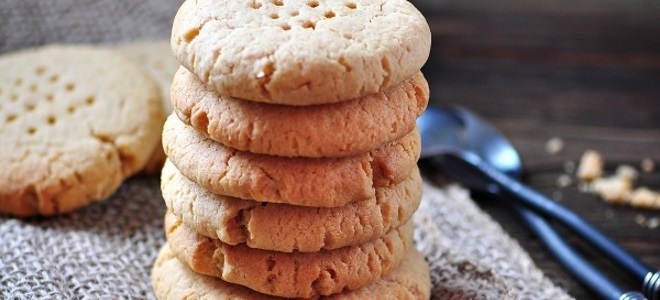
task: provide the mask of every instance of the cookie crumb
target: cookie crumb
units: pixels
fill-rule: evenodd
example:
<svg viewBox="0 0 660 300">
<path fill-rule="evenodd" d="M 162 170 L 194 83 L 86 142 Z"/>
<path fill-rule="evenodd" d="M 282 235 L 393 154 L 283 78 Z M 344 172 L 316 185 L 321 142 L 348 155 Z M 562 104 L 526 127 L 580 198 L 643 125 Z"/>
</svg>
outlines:
<svg viewBox="0 0 660 300">
<path fill-rule="evenodd" d="M 646 173 L 650 173 L 654 171 L 655 169 L 655 164 L 653 160 L 649 158 L 646 158 L 641 161 L 641 170 Z"/>
<path fill-rule="evenodd" d="M 557 179 L 556 183 L 558 187 L 563 188 L 570 186 L 573 182 L 573 181 L 570 175 L 565 174 L 561 174 Z"/>
<path fill-rule="evenodd" d="M 631 205 L 635 207 L 648 208 L 652 208 L 656 205 L 657 197 L 658 199 L 658 194 L 649 189 L 645 187 L 639 187 L 634 190 L 631 194 L 629 200 Z"/>
<path fill-rule="evenodd" d="M 568 174 L 574 174 L 576 169 L 576 163 L 573 161 L 572 161 L 568 160 L 570 161 L 565 161 L 563 165 L 564 172 Z"/>
<path fill-rule="evenodd" d="M 577 170 L 577 176 L 580 180 L 585 181 L 591 181 L 601 177 L 603 171 L 604 163 L 602 156 L 598 152 L 591 150 L 587 150 L 582 156 L 579 163 Z"/>
<path fill-rule="evenodd" d="M 612 203 L 620 204 L 624 204 L 628 198 L 632 190 L 632 182 L 626 178 L 615 176 L 611 177 L 605 177 L 597 178 L 591 182 L 590 187 L 590 191 L 598 195 L 606 201 Z"/>
<path fill-rule="evenodd" d="M 559 154 L 564 148 L 564 142 L 562 138 L 558 137 L 553 137 L 546 142 L 545 147 L 546 150 L 549 154 L 554 155 Z"/>
<path fill-rule="evenodd" d="M 622 177 L 629 180 L 634 180 L 638 178 L 639 172 L 633 167 L 629 165 L 622 165 L 618 166 L 615 173 L 617 177 Z"/>
</svg>

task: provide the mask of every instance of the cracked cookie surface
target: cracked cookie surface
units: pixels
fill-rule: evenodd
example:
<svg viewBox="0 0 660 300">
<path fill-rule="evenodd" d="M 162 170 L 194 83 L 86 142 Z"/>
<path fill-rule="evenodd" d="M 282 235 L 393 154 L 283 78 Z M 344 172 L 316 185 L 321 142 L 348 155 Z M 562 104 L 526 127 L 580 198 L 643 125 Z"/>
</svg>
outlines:
<svg viewBox="0 0 660 300">
<path fill-rule="evenodd" d="M 221 94 L 261 102 L 294 105 L 308 105 L 339 102 L 375 93 L 397 84 L 418 72 L 428 58 L 431 42 L 431 33 L 425 18 L 412 4 L 404 0 L 315 1 L 303 0 L 262 0 L 246 1 L 188 0 L 182 4 L 173 23 L 171 46 L 179 62 L 201 79 L 207 86 Z"/>
<path fill-rule="evenodd" d="M 246 300 L 274 300 L 282 298 L 260 293 L 237 284 L 232 284 L 215 277 L 203 275 L 195 272 L 179 261 L 168 246 L 164 245 L 159 252 L 152 270 L 152 285 L 157 299 L 223 299 Z M 401 262 L 395 269 L 375 282 L 357 290 L 343 292 L 319 298 L 330 300 L 396 299 L 403 300 L 426 300 L 430 298 L 431 283 L 430 279 L 429 268 L 423 256 L 415 249 L 410 249 Z"/>
<path fill-rule="evenodd" d="M 380 238 L 360 245 L 308 253 L 295 252 L 288 253 L 250 248 L 243 244 L 232 246 L 199 234 L 187 227 L 171 213 L 167 213 L 165 220 L 165 227 L 168 244 L 178 259 L 198 273 L 220 278 L 226 281 L 245 286 L 259 292 L 282 297 L 307 298 L 355 290 L 372 283 L 396 268 L 412 245 L 413 225 L 410 221 L 398 228 L 392 230 Z"/>
<path fill-rule="evenodd" d="M 158 87 L 149 76 L 135 64 L 118 53 L 90 46 L 74 45 L 51 45 L 8 54 L 0 58 L 0 161 L 4 162 L 0 174 L 0 212 L 18 216 L 49 215 L 67 212 L 105 198 L 118 188 L 123 179 L 142 169 L 154 148 L 158 145 L 163 118 Z"/>
<path fill-rule="evenodd" d="M 415 168 L 421 146 L 420 134 L 417 128 L 405 136 L 363 155 L 344 158 L 289 158 L 250 153 L 233 149 L 206 138 L 196 130 L 180 121 L 175 115 L 171 115 L 165 122 L 163 133 L 163 146 L 169 159 L 187 178 L 213 193 L 261 202 L 284 203 L 296 205 L 324 207 L 338 207 L 354 201 L 365 200 L 374 197 L 375 192 L 374 187 L 390 186 L 406 179 Z"/>
<path fill-rule="evenodd" d="M 163 169 L 161 183 L 162 195 L 169 210 L 188 227 L 198 233 L 231 245 L 243 243 L 252 248 L 285 252 L 310 252 L 356 245 L 375 239 L 408 221 L 421 202 L 422 191 L 422 181 L 418 170 L 414 170 L 408 179 L 391 187 L 377 188 L 375 198 L 353 202 L 337 208 L 324 208 L 265 203 L 213 194 L 183 176 L 172 164 L 168 162 Z"/>
<path fill-rule="evenodd" d="M 427 106 L 429 98 L 429 86 L 420 71 L 402 83 L 378 93 L 352 100 L 339 103 L 301 107 L 295 106 L 258 103 L 221 95 L 210 90 L 196 77 L 183 67 L 175 74 L 172 86 L 172 104 L 178 117 L 186 124 L 192 126 L 212 139 L 234 149 L 256 153 L 290 157 L 344 157 L 357 155 L 371 150 L 399 138 L 408 133 L 416 126 L 416 120 Z"/>
</svg>

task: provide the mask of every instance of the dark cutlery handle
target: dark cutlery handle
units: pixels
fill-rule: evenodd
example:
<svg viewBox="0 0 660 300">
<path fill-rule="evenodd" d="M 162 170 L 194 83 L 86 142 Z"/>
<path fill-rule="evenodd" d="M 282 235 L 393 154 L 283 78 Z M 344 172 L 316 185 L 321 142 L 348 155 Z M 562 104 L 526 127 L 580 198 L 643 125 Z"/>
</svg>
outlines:
<svg viewBox="0 0 660 300">
<path fill-rule="evenodd" d="M 523 207 L 517 203 L 511 203 L 511 206 L 526 224 L 545 245 L 546 247 L 565 268 L 584 285 L 588 287 L 592 292 L 598 295 L 600 299 L 615 300 L 622 299 L 622 296 L 626 294 L 622 289 L 605 276 L 578 254 L 544 218 L 533 211 Z M 628 299 L 645 299 L 643 298 L 625 298 Z"/>
<path fill-rule="evenodd" d="M 469 163 L 471 163 L 500 188 L 510 194 L 514 195 L 523 205 L 551 218 L 556 220 L 572 230 L 604 254 L 621 267 L 626 270 L 631 274 L 641 283 L 645 282 L 647 275 L 652 272 L 650 267 L 645 264 L 632 255 L 594 226 L 570 210 L 540 193 L 525 185 L 513 178 L 500 172 L 489 165 L 480 161 L 474 161 Z"/>
</svg>

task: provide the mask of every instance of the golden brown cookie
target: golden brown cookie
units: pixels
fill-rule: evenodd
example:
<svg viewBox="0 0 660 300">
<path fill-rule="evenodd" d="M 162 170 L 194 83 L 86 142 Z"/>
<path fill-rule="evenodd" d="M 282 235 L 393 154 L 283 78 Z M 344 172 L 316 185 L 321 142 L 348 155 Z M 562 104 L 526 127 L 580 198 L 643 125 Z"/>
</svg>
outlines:
<svg viewBox="0 0 660 300">
<path fill-rule="evenodd" d="M 172 113 L 172 107 L 170 99 L 170 91 L 174 75 L 180 66 L 171 51 L 169 39 L 140 41 L 117 44 L 114 48 L 141 66 L 155 80 L 159 87 L 161 92 L 161 102 L 163 111 L 166 116 Z M 166 156 L 160 144 L 155 150 L 145 167 L 144 172 L 148 174 L 156 174 L 161 172 Z"/>
<path fill-rule="evenodd" d="M 355 290 L 374 282 L 398 266 L 408 250 L 412 248 L 413 223 L 409 222 L 377 239 L 360 245 L 308 253 L 295 252 L 289 253 L 263 250 L 250 248 L 243 244 L 232 246 L 199 234 L 188 228 L 172 214 L 168 213 L 165 218 L 166 235 L 168 244 L 179 260 L 198 273 L 220 278 L 226 281 L 242 285 L 262 293 L 283 297 L 306 298 L 337 293 L 347 290 Z"/>
<path fill-rule="evenodd" d="M 3 166 L 0 170 L 0 212 L 18 216 L 47 215 L 68 212 L 97 200 L 105 199 L 118 188 L 123 179 L 142 169 L 159 142 L 164 117 L 160 106 L 161 100 L 157 85 L 139 66 L 116 52 L 95 47 L 78 45 L 51 45 L 8 54 L 0 58 L 0 155 Z"/>
<path fill-rule="evenodd" d="M 422 193 L 421 177 L 418 170 L 414 170 L 408 179 L 394 186 L 377 188 L 375 197 L 367 200 L 353 202 L 337 208 L 322 208 L 271 203 L 262 203 L 209 193 L 198 185 L 184 177 L 171 163 L 167 163 L 163 169 L 161 182 L 162 194 L 168 209 L 188 227 L 198 233 L 224 242 L 231 245 L 245 243 L 251 248 L 288 252 L 296 251 L 309 252 L 357 245 L 377 238 L 408 221 L 419 205 Z"/>
<path fill-rule="evenodd" d="M 423 16 L 410 2 L 403 0 L 333 1 L 305 0 L 264 0 L 246 1 L 188 0 L 182 4 L 173 23 L 171 46 L 178 60 L 213 90 L 224 95 L 261 102 L 292 105 L 309 105 L 339 102 L 376 93 L 400 83 L 419 71 L 428 58 L 431 42 L 430 28 Z"/>
<path fill-rule="evenodd" d="M 151 274 L 153 290 L 157 299 L 188 299 L 192 300 L 201 299 L 267 300 L 273 300 L 282 298 L 259 293 L 243 286 L 226 282 L 216 277 L 202 275 L 193 271 L 178 260 L 168 245 L 164 245 L 159 252 Z M 338 293 L 319 299 L 338 300 L 392 299 L 403 300 L 428 300 L 430 296 L 431 285 L 429 268 L 422 254 L 412 247 L 406 254 L 399 266 L 375 282 L 357 290 Z"/>
<path fill-rule="evenodd" d="M 354 201 L 370 199 L 374 197 L 374 187 L 390 186 L 406 179 L 416 165 L 421 145 L 419 133 L 417 129 L 400 139 L 371 152 L 357 156 L 345 158 L 289 158 L 256 154 L 236 150 L 206 138 L 194 129 L 184 124 L 172 114 L 165 123 L 163 134 L 163 145 L 166 153 L 174 165 L 188 178 L 213 193 L 254 200 L 261 202 L 284 203 L 307 206 L 336 207 Z"/>
<path fill-rule="evenodd" d="M 427 82 L 420 71 L 400 84 L 381 92 L 356 99 L 332 104 L 308 106 L 304 107 L 258 103 L 220 95 L 208 89 L 191 73 L 182 67 L 177 73 L 172 84 L 172 104 L 177 115 L 185 123 L 192 126 L 212 139 L 234 149 L 256 153 L 292 157 L 344 157 L 362 154 L 401 137 L 414 129 L 416 120 L 427 106 L 429 98 L 429 90 Z"/>
</svg>

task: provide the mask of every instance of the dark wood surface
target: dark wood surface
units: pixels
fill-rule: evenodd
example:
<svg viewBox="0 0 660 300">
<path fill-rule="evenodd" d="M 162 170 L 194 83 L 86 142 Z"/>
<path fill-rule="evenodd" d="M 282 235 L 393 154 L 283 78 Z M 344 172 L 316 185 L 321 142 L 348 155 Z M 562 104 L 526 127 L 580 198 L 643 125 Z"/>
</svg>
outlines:
<svg viewBox="0 0 660 300">
<path fill-rule="evenodd" d="M 526 182 L 572 209 L 596 225 L 656 270 L 660 269 L 660 227 L 651 228 L 641 221 L 660 217 L 660 210 L 645 210 L 605 203 L 597 197 L 580 192 L 576 185 L 558 187 L 557 178 L 566 173 L 564 167 L 567 162 L 577 162 L 585 150 L 596 150 L 604 156 L 608 171 L 623 163 L 638 167 L 642 159 L 649 158 L 656 162 L 656 171 L 642 175 L 638 183 L 660 192 L 660 0 L 622 1 L 596 0 L 566 1 L 485 0 L 465 1 L 419 0 L 412 2 L 425 14 L 432 29 L 433 45 L 431 58 L 423 70 L 430 84 L 432 103 L 460 104 L 478 113 L 498 127 L 517 147 L 525 164 Z M 499 222 L 530 254 L 539 267 L 556 283 L 578 299 L 594 299 L 594 295 L 576 282 L 554 259 L 528 229 L 503 207 L 491 201 L 477 199 L 478 203 Z M 609 277 L 626 289 L 639 289 L 639 284 L 588 246 L 560 227 L 561 232 L 588 258 Z M 559 154 L 550 154 L 545 148 L 546 142 L 555 136 L 564 140 L 564 148 Z"/>
</svg>

